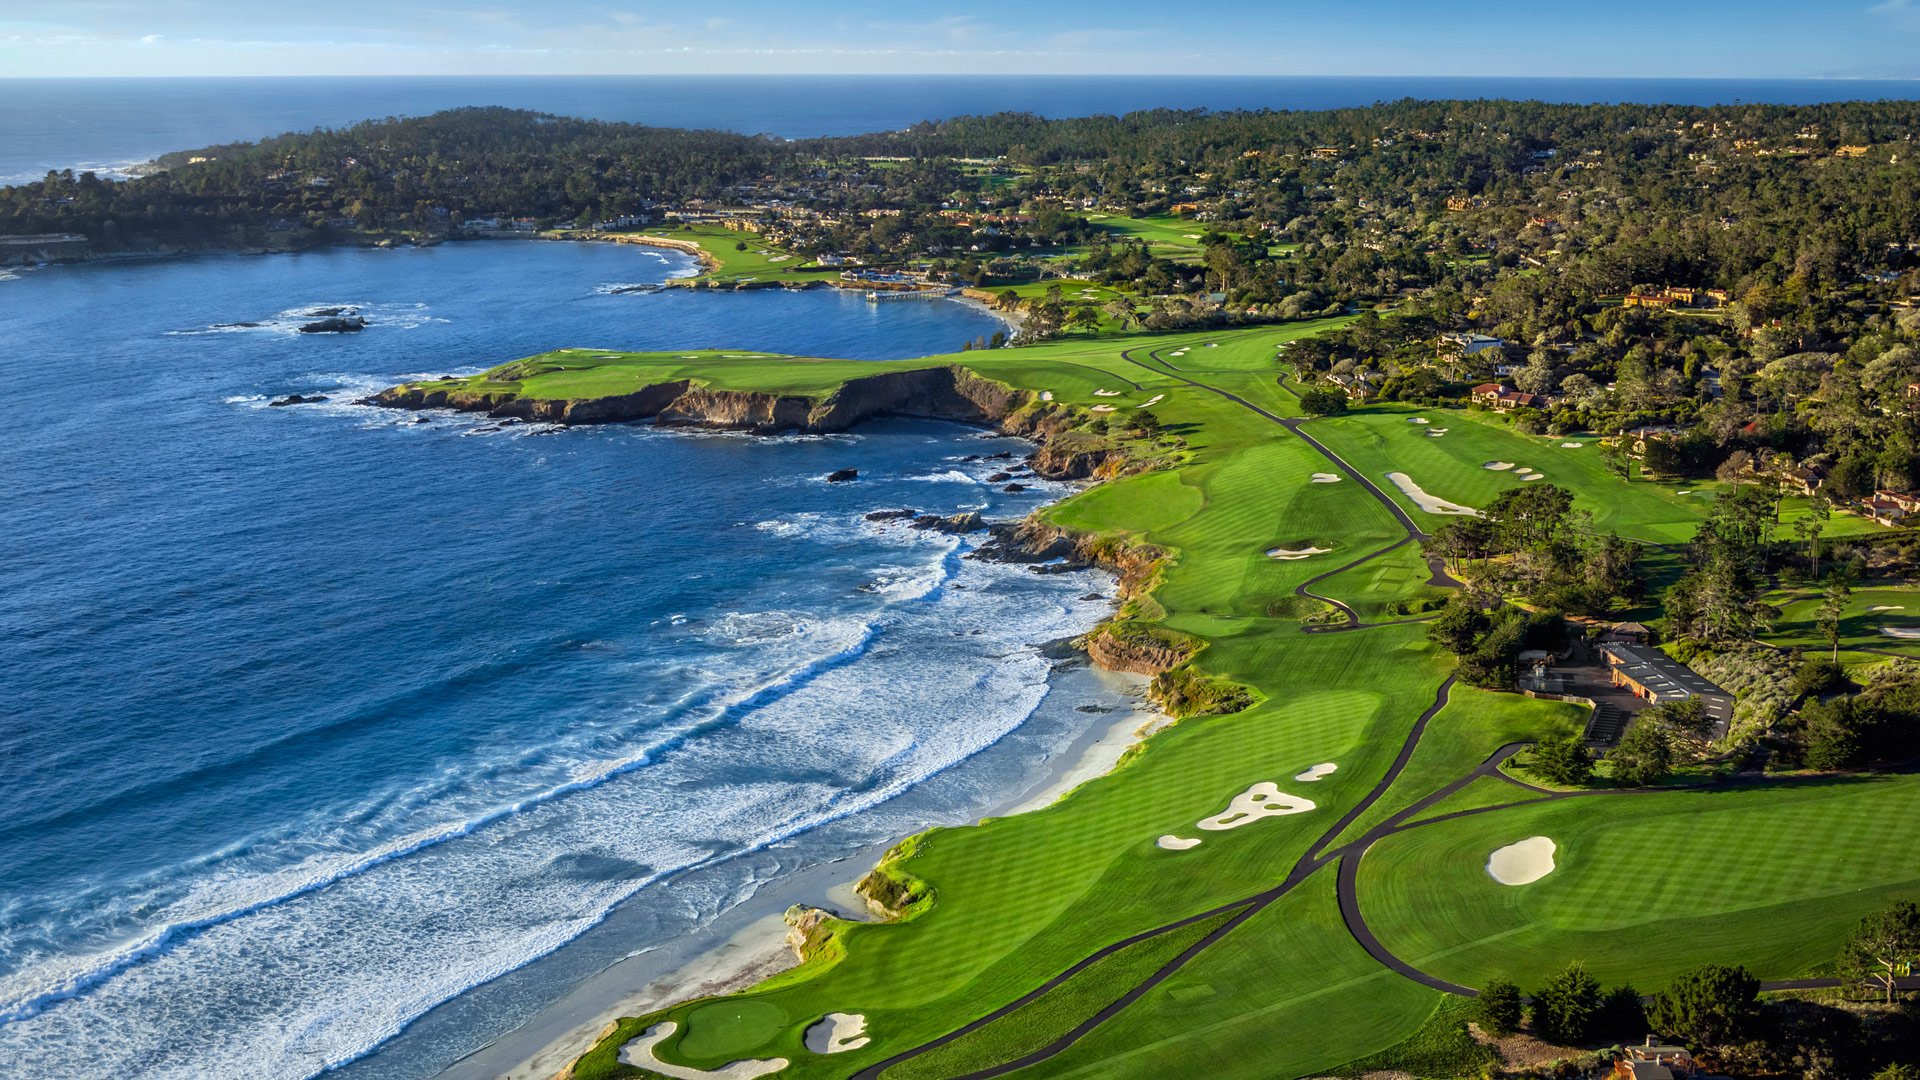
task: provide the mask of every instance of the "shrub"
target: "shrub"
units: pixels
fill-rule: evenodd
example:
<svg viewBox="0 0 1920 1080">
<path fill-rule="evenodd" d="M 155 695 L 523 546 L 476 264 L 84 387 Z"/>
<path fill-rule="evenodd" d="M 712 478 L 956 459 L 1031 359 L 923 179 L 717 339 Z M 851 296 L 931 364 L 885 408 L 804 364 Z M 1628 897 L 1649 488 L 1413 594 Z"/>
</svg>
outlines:
<svg viewBox="0 0 1920 1080">
<path fill-rule="evenodd" d="M 1343 392 L 1331 388 L 1317 387 L 1304 391 L 1300 396 L 1300 403 L 1303 410 L 1312 416 L 1331 416 L 1344 415 L 1348 410 L 1348 399 Z"/>
<path fill-rule="evenodd" d="M 1742 966 L 1706 965 L 1681 975 L 1666 989 L 1654 995 L 1646 1013 L 1651 1024 L 1661 1034 L 1698 1046 L 1714 1047 L 1737 1041 L 1754 1031 L 1761 1013 L 1758 1001 L 1759 981 Z"/>
<path fill-rule="evenodd" d="M 1522 1019 L 1522 996 L 1518 986 L 1512 982 L 1497 979 L 1489 982 L 1474 1003 L 1472 1017 L 1484 1031 L 1495 1036 L 1509 1036 L 1518 1029 Z"/>
<path fill-rule="evenodd" d="M 1548 980 L 1534 995 L 1531 1007 L 1531 1020 L 1535 1033 L 1544 1040 L 1557 1043 L 1579 1043 L 1587 1041 L 1594 1033 L 1601 1010 L 1602 995 L 1600 985 L 1581 963 L 1576 962 Z"/>
<path fill-rule="evenodd" d="M 1541 740 L 1535 747 L 1528 766 L 1534 773 L 1553 783 L 1568 786 L 1585 785 L 1592 777 L 1592 759 L 1584 740 L 1577 734 L 1562 737 Z"/>
</svg>

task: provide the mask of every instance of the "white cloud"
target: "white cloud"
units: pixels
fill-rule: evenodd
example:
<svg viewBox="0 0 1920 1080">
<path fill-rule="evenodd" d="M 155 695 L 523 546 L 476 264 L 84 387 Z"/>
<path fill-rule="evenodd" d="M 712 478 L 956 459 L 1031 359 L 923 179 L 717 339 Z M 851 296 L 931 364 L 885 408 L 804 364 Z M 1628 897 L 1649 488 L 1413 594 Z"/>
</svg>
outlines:
<svg viewBox="0 0 1920 1080">
<path fill-rule="evenodd" d="M 139 40 L 144 45 L 158 45 L 166 40 L 165 36 L 161 34 L 150 34 L 142 36 Z"/>
</svg>

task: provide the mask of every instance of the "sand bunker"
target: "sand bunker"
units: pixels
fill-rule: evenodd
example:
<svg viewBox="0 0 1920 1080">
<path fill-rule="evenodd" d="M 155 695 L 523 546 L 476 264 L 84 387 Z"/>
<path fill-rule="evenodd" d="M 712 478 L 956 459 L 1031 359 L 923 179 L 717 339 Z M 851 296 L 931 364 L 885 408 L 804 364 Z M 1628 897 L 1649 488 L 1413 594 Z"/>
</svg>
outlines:
<svg viewBox="0 0 1920 1080">
<path fill-rule="evenodd" d="M 1563 448 L 1574 449 L 1581 448 L 1583 444 L 1578 442 L 1573 442 L 1564 442 L 1559 445 Z"/>
<path fill-rule="evenodd" d="M 1120 392 L 1106 389 L 1097 389 L 1093 392 L 1095 396 L 1106 397 L 1114 397 L 1121 396 Z"/>
<path fill-rule="evenodd" d="M 835 1012 L 828 1014 L 807 1029 L 803 1039 L 808 1050 L 817 1054 L 832 1054 L 857 1049 L 868 1044 L 871 1039 L 865 1034 L 866 1022 L 864 1015 Z"/>
<path fill-rule="evenodd" d="M 1482 468 L 1491 471 L 1506 471 L 1515 468 L 1514 463 L 1503 461 L 1491 461 L 1483 464 Z"/>
<path fill-rule="evenodd" d="M 1431 429 L 1425 434 L 1430 438 L 1438 438 L 1443 437 L 1447 434 L 1445 429 Z"/>
<path fill-rule="evenodd" d="M 1422 425 L 1426 425 L 1430 423 L 1429 419 L 1424 417 L 1411 417 L 1407 421 L 1412 424 Z"/>
<path fill-rule="evenodd" d="M 1040 400 L 1049 402 L 1054 400 L 1054 395 L 1052 391 L 1043 391 L 1040 395 Z"/>
<path fill-rule="evenodd" d="M 1554 855 L 1557 847 L 1549 837 L 1534 836 L 1498 849 L 1490 854 L 1486 867 L 1486 873 L 1499 883 L 1512 886 L 1529 884 L 1544 877 L 1555 869 Z"/>
<path fill-rule="evenodd" d="M 673 1034 L 677 1027 L 674 1021 L 664 1021 L 650 1027 L 639 1036 L 622 1046 L 618 1054 L 620 1062 L 679 1080 L 748 1080 L 783 1070 L 790 1063 L 784 1058 L 735 1061 L 715 1070 L 702 1070 L 663 1062 L 654 1054 L 654 1048 Z"/>
<path fill-rule="evenodd" d="M 1336 474 L 1321 472 L 1312 473 L 1311 483 L 1334 483 L 1339 482 L 1342 478 Z"/>
<path fill-rule="evenodd" d="M 1163 400 L 1165 396 L 1163 393 L 1155 396 L 1136 408 L 1145 408 L 1155 404 Z"/>
<path fill-rule="evenodd" d="M 1391 472 L 1386 474 L 1386 478 L 1419 506 L 1423 511 L 1437 515 L 1460 516 L 1479 516 L 1479 512 L 1475 509 L 1434 497 L 1427 493 L 1405 473 Z"/>
<path fill-rule="evenodd" d="M 1096 405 L 1089 410 L 1095 413 L 1111 413 L 1116 411 L 1114 406 L 1107 405 Z"/>
<path fill-rule="evenodd" d="M 1894 610 L 1904 610 L 1904 605 L 1877 605 L 1868 609 L 1873 612 L 1889 611 Z"/>
<path fill-rule="evenodd" d="M 1315 765 L 1308 769 L 1294 776 L 1293 779 L 1300 782 L 1316 782 L 1333 773 L 1337 770 L 1337 764 L 1329 762 Z"/>
<path fill-rule="evenodd" d="M 1223 813 L 1202 820 L 1195 825 L 1198 829 L 1209 831 L 1223 831 L 1236 828 L 1267 817 L 1292 815 L 1313 810 L 1317 805 L 1310 800 L 1283 793 L 1272 782 L 1260 782 L 1252 785 L 1243 793 L 1235 797 Z"/>
<path fill-rule="evenodd" d="M 1159 837 L 1156 841 L 1156 846 L 1162 849 L 1176 851 L 1187 850 L 1201 844 L 1202 840 L 1195 838 L 1183 838 L 1169 834 Z"/>
<path fill-rule="evenodd" d="M 1886 636 L 1904 639 L 1920 639 L 1920 627 L 1883 627 L 1880 632 Z"/>
<path fill-rule="evenodd" d="M 1544 474 L 1536 472 L 1527 472 L 1518 476 L 1524 482 L 1530 482 L 1539 480 L 1544 478 Z"/>
<path fill-rule="evenodd" d="M 1279 547 L 1268 549 L 1266 553 L 1269 557 L 1280 560 L 1297 560 L 1320 554 L 1328 553 L 1332 550 L 1310 546 L 1302 549 L 1290 549 Z"/>
</svg>

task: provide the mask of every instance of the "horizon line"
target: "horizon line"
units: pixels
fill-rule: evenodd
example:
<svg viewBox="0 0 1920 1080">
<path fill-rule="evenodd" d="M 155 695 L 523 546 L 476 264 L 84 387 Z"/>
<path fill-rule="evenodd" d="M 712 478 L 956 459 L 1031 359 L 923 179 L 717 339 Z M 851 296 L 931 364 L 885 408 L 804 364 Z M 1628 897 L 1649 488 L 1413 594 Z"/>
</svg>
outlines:
<svg viewBox="0 0 1920 1080">
<path fill-rule="evenodd" d="M 1121 71 L 1103 72 L 599 72 L 568 72 L 362 73 L 210 73 L 176 74 L 144 73 L 34 75 L 0 74 L 0 81 L 169 80 L 253 79 L 266 80 L 313 79 L 595 79 L 602 78 L 671 79 L 728 78 L 762 79 L 969 78 L 1022 79 L 1125 78 L 1143 82 L 1203 79 L 1269 79 L 1273 80 L 1368 79 L 1526 80 L 1611 83 L 1669 81 L 1733 82 L 1746 81 L 1813 82 L 1920 82 L 1920 75 L 1835 75 L 1801 74 L 1706 75 L 1700 74 L 1581 75 L 1515 73 L 1354 73 L 1294 74 L 1263 72 L 1233 73 L 1163 73 L 1147 75 Z"/>
</svg>

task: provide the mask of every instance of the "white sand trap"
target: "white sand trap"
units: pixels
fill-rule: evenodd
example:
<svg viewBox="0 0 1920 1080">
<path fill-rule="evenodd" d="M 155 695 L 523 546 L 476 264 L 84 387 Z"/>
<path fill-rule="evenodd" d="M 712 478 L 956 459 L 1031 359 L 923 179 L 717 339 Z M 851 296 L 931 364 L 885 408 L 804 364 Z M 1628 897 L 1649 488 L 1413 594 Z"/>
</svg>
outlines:
<svg viewBox="0 0 1920 1080">
<path fill-rule="evenodd" d="M 1115 407 L 1108 405 L 1096 405 L 1089 410 L 1095 413 L 1112 413 L 1116 411 Z"/>
<path fill-rule="evenodd" d="M 1581 448 L 1584 444 L 1577 442 L 1564 442 L 1559 445 L 1563 448 L 1574 449 Z"/>
<path fill-rule="evenodd" d="M 1683 490 L 1675 492 L 1678 495 L 1683 496 L 1692 494 L 1692 492 L 1688 490 Z"/>
<path fill-rule="evenodd" d="M 1446 429 L 1431 429 L 1425 435 L 1430 438 L 1440 438 L 1446 435 Z"/>
<path fill-rule="evenodd" d="M 1307 812 L 1316 808 L 1316 804 L 1310 800 L 1283 793 L 1272 782 L 1258 782 L 1232 800 L 1228 808 L 1221 814 L 1201 820 L 1195 827 L 1208 831 L 1223 831 L 1233 829 L 1268 817 L 1283 816 Z"/>
<path fill-rule="evenodd" d="M 868 1044 L 871 1038 L 865 1034 L 866 1022 L 864 1015 L 834 1012 L 827 1015 L 807 1029 L 804 1036 L 804 1042 L 808 1050 L 817 1054 L 833 1054 L 857 1049 Z"/>
<path fill-rule="evenodd" d="M 1887 636 L 1904 639 L 1920 639 L 1920 627 L 1882 627 L 1881 633 Z"/>
<path fill-rule="evenodd" d="M 1161 394 L 1154 397 L 1135 408 L 1145 408 L 1158 403 L 1164 399 L 1165 395 Z"/>
<path fill-rule="evenodd" d="M 776 263 L 786 261 L 793 257 L 790 255 L 780 255 L 776 256 L 773 256 L 768 259 L 768 263 Z"/>
<path fill-rule="evenodd" d="M 1205 343 L 1205 347 L 1209 348 L 1213 348 L 1218 347 L 1218 343 L 1214 342 Z"/>
<path fill-rule="evenodd" d="M 1416 503 L 1422 510 L 1431 514 L 1453 516 L 1479 516 L 1478 510 L 1429 495 L 1405 473 L 1389 472 L 1385 477 Z"/>
<path fill-rule="evenodd" d="M 1185 838 L 1169 834 L 1160 836 L 1156 841 L 1156 846 L 1162 849 L 1176 851 L 1187 850 L 1201 844 L 1202 840 L 1195 838 Z"/>
<path fill-rule="evenodd" d="M 1555 869 L 1554 855 L 1557 847 L 1549 837 L 1534 836 L 1498 849 L 1490 854 L 1485 871 L 1499 883 L 1511 886 L 1530 884 L 1544 877 Z"/>
<path fill-rule="evenodd" d="M 674 1021 L 664 1021 L 654 1025 L 621 1047 L 617 1057 L 620 1062 L 679 1080 L 748 1080 L 783 1070 L 790 1063 L 784 1058 L 734 1061 L 716 1070 L 702 1070 L 663 1062 L 654 1054 L 654 1048 L 673 1034 L 677 1027 Z"/>
<path fill-rule="evenodd" d="M 1408 419 L 1408 423 L 1419 425 L 1426 425 L 1430 423 L 1430 419 L 1423 417 L 1412 417 Z"/>
<path fill-rule="evenodd" d="M 1506 471 L 1515 468 L 1514 463 L 1503 461 L 1491 461 L 1483 464 L 1482 468 L 1491 471 Z"/>
<path fill-rule="evenodd" d="M 1121 396 L 1120 392 L 1104 389 L 1097 389 L 1093 392 L 1095 396 L 1106 397 L 1114 397 Z"/>
<path fill-rule="evenodd" d="M 1342 478 L 1339 475 L 1325 472 L 1317 472 L 1311 475 L 1311 483 L 1335 483 L 1340 482 Z"/>
<path fill-rule="evenodd" d="M 1904 605 L 1877 605 L 1868 609 L 1873 612 L 1889 611 L 1894 610 L 1904 610 Z"/>
<path fill-rule="evenodd" d="M 1054 395 L 1052 391 L 1042 391 L 1039 398 L 1043 401 L 1054 401 Z"/>
<path fill-rule="evenodd" d="M 1268 549 L 1266 553 L 1269 557 L 1280 560 L 1295 560 L 1307 558 L 1319 554 L 1329 553 L 1332 549 L 1325 549 L 1309 546 L 1311 547 L 1296 550 L 1279 547 Z"/>
<path fill-rule="evenodd" d="M 1301 782 L 1316 782 L 1333 773 L 1337 770 L 1337 764 L 1329 762 L 1317 764 L 1293 777 L 1294 780 Z"/>
<path fill-rule="evenodd" d="M 1183 234 L 1187 239 L 1198 240 L 1202 238 L 1202 234 Z"/>
</svg>

